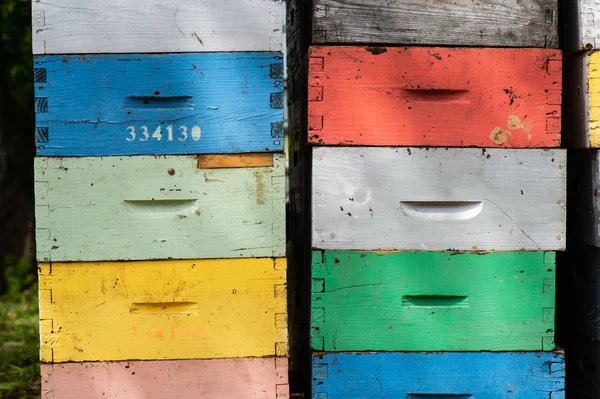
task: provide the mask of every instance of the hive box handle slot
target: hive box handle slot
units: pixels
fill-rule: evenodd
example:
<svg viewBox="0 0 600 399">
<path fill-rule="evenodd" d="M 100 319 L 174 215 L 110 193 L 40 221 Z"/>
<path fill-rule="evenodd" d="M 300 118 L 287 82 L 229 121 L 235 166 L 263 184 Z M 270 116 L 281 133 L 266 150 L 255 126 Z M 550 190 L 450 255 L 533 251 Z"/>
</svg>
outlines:
<svg viewBox="0 0 600 399">
<path fill-rule="evenodd" d="M 470 93 L 468 90 L 437 89 L 423 89 L 419 88 L 417 89 L 402 89 L 402 97 L 404 101 L 415 103 L 439 103 L 462 104 L 471 104 Z"/>
<path fill-rule="evenodd" d="M 146 314 L 150 315 L 155 314 L 189 314 L 193 309 L 197 302 L 150 302 L 146 303 L 133 303 L 129 311 L 133 314 Z"/>
<path fill-rule="evenodd" d="M 125 108 L 128 109 L 194 109 L 194 104 L 192 96 L 130 96 L 125 98 Z"/>
<path fill-rule="evenodd" d="M 470 394 L 437 394 L 433 393 L 423 394 L 409 393 L 406 395 L 406 399 L 472 399 L 474 395 Z"/>
<path fill-rule="evenodd" d="M 479 215 L 483 209 L 483 202 L 479 201 L 402 201 L 400 204 L 400 209 L 405 216 L 430 221 L 450 221 L 467 220 L 472 219 Z"/>
<path fill-rule="evenodd" d="M 133 200 L 124 200 L 125 209 L 132 215 L 140 217 L 170 217 L 175 216 L 184 217 L 190 214 L 197 213 L 196 204 L 197 206 L 198 199 L 164 198 L 151 198 L 153 199 Z"/>
<path fill-rule="evenodd" d="M 425 307 L 429 308 L 433 307 L 464 308 L 468 307 L 468 296 L 444 295 L 407 295 L 402 297 L 402 307 L 406 308 L 417 307 Z"/>
</svg>

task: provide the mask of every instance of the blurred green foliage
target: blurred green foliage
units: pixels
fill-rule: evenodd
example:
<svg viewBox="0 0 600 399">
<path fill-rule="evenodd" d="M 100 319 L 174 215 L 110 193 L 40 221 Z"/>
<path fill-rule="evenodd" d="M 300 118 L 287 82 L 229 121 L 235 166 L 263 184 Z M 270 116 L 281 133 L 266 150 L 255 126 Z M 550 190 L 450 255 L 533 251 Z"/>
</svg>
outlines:
<svg viewBox="0 0 600 399">
<path fill-rule="evenodd" d="M 31 48 L 31 0 L 0 0 L 0 62 L 5 76 L 0 76 L 0 78 L 8 79 L 9 97 L 15 109 L 30 113 L 30 100 L 33 90 L 33 62 Z"/>
<path fill-rule="evenodd" d="M 0 299 L 0 399 L 18 399 L 39 398 L 41 389 L 40 384 L 39 347 L 39 325 L 37 285 L 35 284 L 24 291 L 15 292 L 6 295 Z M 21 268 L 29 265 L 15 266 Z M 18 286 L 14 286 L 15 291 L 17 291 Z M 13 274 L 9 271 L 8 276 Z"/>
<path fill-rule="evenodd" d="M 0 299 L 0 399 L 40 398 L 39 335 L 39 325 L 37 287 L 37 276 L 28 255 L 20 259 L 19 245 L 25 235 L 16 228 L 23 225 L 30 210 L 25 200 L 31 190 L 27 181 L 31 172 L 33 117 L 33 63 L 31 48 L 31 0 L 0 0 L 0 117 L 4 116 L 4 135 L 0 141 L 3 151 L 11 156 L 8 168 L 13 172 L 3 180 L 1 201 L 3 207 L 11 210 L 0 215 L 0 224 L 10 232 L 4 239 L 8 243 L 10 236 L 15 244 L 3 247 L 0 253 L 0 283 L 6 291 Z M 15 254 L 9 255 L 7 251 Z"/>
</svg>

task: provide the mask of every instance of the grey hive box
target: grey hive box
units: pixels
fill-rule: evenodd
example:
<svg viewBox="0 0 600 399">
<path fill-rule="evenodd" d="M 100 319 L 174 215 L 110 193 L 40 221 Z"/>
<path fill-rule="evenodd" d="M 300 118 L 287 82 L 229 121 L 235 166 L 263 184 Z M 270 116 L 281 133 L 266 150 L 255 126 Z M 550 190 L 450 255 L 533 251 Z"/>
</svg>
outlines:
<svg viewBox="0 0 600 399">
<path fill-rule="evenodd" d="M 557 21 L 557 2 L 538 0 L 466 0 L 425 2 L 421 0 L 314 0 L 313 41 L 317 43 L 360 44 L 402 44 L 470 46 L 533 47 L 557 48 L 558 44 Z"/>
</svg>

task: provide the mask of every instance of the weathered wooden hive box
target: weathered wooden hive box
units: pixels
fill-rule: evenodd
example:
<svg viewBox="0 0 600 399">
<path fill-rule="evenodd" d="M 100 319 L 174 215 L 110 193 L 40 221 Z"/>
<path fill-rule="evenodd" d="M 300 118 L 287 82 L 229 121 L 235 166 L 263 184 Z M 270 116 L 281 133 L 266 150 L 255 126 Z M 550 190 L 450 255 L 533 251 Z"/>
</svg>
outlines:
<svg viewBox="0 0 600 399">
<path fill-rule="evenodd" d="M 235 359 L 216 359 L 204 360 L 127 362 L 47 364 L 41 365 L 44 397 L 75 399 L 86 397 L 95 398 L 104 396 L 110 398 L 151 398 L 206 399 L 212 398 L 227 399 L 289 399 L 288 376 L 288 362 L 286 358 L 239 358 Z"/>
<path fill-rule="evenodd" d="M 308 63 L 308 142 L 312 147 L 312 262 L 311 341 L 313 352 L 313 399 L 362 398 L 450 399 L 501 398 L 535 399 L 564 398 L 565 356 L 555 353 L 555 254 L 566 247 L 566 151 L 561 149 L 563 62 L 558 46 L 557 1 L 524 0 L 493 1 L 341 0 L 315 0 L 313 10 L 313 42 Z"/>
<path fill-rule="evenodd" d="M 274 51 L 282 52 L 282 0 L 255 1 L 251 0 L 184 0 L 148 2 L 144 0 L 110 0 L 99 3 L 77 0 L 64 0 L 59 3 L 32 1 L 33 54 L 143 53 L 180 52 Z"/>
<path fill-rule="evenodd" d="M 316 145 L 340 145 L 492 147 L 559 147 L 561 130 L 562 57 L 558 50 L 532 49 L 433 48 L 419 47 L 346 47 L 324 46 L 312 48 L 310 54 L 309 99 L 309 141 Z"/>
<path fill-rule="evenodd" d="M 42 362 L 53 363 L 90 361 L 199 359 L 280 356 L 287 356 L 286 293 L 286 259 L 251 259 L 78 263 L 64 263 L 40 264 L 40 294 L 41 310 Z"/>
<path fill-rule="evenodd" d="M 548 353 L 536 353 L 509 352 L 496 354 L 484 353 L 365 353 L 319 354 L 313 358 L 313 399 L 350 398 L 386 398 L 399 397 L 409 399 L 441 398 L 466 399 L 484 398 L 505 399 L 563 399 L 565 395 L 565 367 L 563 355 Z"/>
<path fill-rule="evenodd" d="M 221 258 L 242 257 L 277 257 L 285 255 L 285 162 L 283 154 L 267 154 L 261 166 L 231 167 L 231 163 L 222 168 L 205 167 L 204 156 L 123 157 L 37 158 L 35 166 L 36 192 L 37 248 L 39 261 L 72 261 Z"/>
<path fill-rule="evenodd" d="M 42 395 L 47 399 L 122 398 L 289 399 L 286 272 L 283 62 L 283 4 L 281 0 L 175 0 L 171 1 L 111 0 L 100 2 L 69 0 L 58 2 L 32 1 L 37 156 L 35 170 L 37 258 L 39 265 Z"/>
<path fill-rule="evenodd" d="M 410 251 L 414 250 L 505 251 L 509 250 L 546 251 L 565 249 L 566 211 L 566 151 L 561 149 L 529 150 L 457 148 L 318 147 L 313 149 L 312 203 L 313 221 L 312 248 L 325 249 Z"/>
<path fill-rule="evenodd" d="M 469 0 L 443 1 L 399 0 L 315 0 L 313 18 L 313 41 L 318 43 L 369 44 L 412 44 L 423 45 L 528 47 L 558 47 L 557 16 L 557 2 L 538 0 L 511 0 L 499 2 L 492 0 L 473 1 Z"/>
<path fill-rule="evenodd" d="M 159 155 L 170 154 L 275 152 L 283 150 L 283 56 L 279 53 L 249 53 L 147 54 L 64 56 L 42 56 L 35 59 L 36 142 L 38 155 L 53 156 Z"/>
<path fill-rule="evenodd" d="M 312 276 L 312 345 L 314 350 L 330 352 L 363 351 L 537 351 L 554 349 L 555 254 L 551 252 L 505 252 L 480 255 L 443 252 L 411 252 L 387 253 L 328 251 L 313 253 Z"/>
</svg>

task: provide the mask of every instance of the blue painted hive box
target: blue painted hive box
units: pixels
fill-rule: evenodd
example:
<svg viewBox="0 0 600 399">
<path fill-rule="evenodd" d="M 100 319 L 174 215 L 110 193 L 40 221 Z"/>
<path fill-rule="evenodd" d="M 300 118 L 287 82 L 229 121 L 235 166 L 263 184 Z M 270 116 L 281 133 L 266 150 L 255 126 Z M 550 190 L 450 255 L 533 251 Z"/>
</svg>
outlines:
<svg viewBox="0 0 600 399">
<path fill-rule="evenodd" d="M 318 354 L 313 357 L 313 399 L 385 399 L 390 398 L 401 399 L 564 399 L 564 386 L 565 368 L 563 355 L 551 353 L 529 352 L 512 352 L 496 353 L 474 352 L 452 353 L 360 353 Z"/>
<path fill-rule="evenodd" d="M 255 52 L 251 53 L 214 53 L 143 55 L 42 56 L 35 58 L 36 143 L 38 156 L 96 156 L 239 153 L 283 151 L 283 58 L 281 53 Z"/>
</svg>

